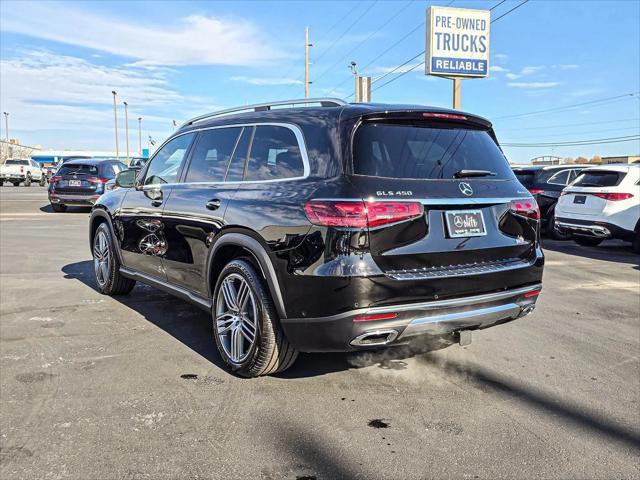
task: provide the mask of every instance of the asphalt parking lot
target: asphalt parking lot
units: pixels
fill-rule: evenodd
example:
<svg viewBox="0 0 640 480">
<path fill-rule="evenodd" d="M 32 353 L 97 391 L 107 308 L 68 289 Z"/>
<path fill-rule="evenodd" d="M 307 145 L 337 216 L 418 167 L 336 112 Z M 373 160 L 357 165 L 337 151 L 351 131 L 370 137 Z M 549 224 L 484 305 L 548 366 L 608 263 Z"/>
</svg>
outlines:
<svg viewBox="0 0 640 480">
<path fill-rule="evenodd" d="M 596 248 L 579 247 L 572 242 L 544 242 L 547 258 L 543 293 L 533 316 L 474 335 L 473 343 L 427 353 L 403 350 L 353 355 L 301 355 L 293 368 L 281 376 L 246 380 L 233 377 L 222 368 L 211 337 L 209 317 L 188 304 L 141 284 L 128 297 L 112 298 L 96 293 L 87 240 L 88 209 L 74 209 L 59 215 L 48 209 L 45 187 L 0 187 L 0 478 L 81 479 L 210 478 L 326 479 L 331 478 L 640 478 L 640 259 L 626 243 L 606 242 Z"/>
</svg>

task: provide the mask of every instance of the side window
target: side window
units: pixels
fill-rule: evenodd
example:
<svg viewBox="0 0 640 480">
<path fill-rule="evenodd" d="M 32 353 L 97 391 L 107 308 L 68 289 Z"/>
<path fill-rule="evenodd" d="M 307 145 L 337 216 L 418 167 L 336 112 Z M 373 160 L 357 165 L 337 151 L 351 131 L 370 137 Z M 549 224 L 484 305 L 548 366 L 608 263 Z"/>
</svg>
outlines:
<svg viewBox="0 0 640 480">
<path fill-rule="evenodd" d="M 233 157 L 228 167 L 225 180 L 228 182 L 234 182 L 241 181 L 243 178 L 245 166 L 245 162 L 247 157 L 249 145 L 254 133 L 255 129 L 254 127 L 244 127 L 234 152 Z"/>
<path fill-rule="evenodd" d="M 303 162 L 296 136 L 293 131 L 285 127 L 264 125 L 266 126 L 257 126 L 251 148 L 244 180 L 249 181 L 257 181 L 283 179 L 303 176 L 304 171 Z"/>
<path fill-rule="evenodd" d="M 231 157 L 242 129 L 239 126 L 234 128 L 224 128 L 208 130 L 201 132 L 194 147 L 185 182 L 223 182 L 225 177 Z"/>
<path fill-rule="evenodd" d="M 145 185 L 156 184 L 175 183 L 177 179 L 179 169 L 183 162 L 186 152 L 195 134 L 189 133 L 177 137 L 168 142 L 158 151 L 150 162 L 149 168 L 147 169 L 144 183 Z"/>
<path fill-rule="evenodd" d="M 550 184 L 563 185 L 568 185 L 569 170 L 563 170 L 561 171 L 556 173 L 546 182 Z"/>
<path fill-rule="evenodd" d="M 580 175 L 581 171 L 582 170 L 577 169 L 573 169 L 570 174 L 569 181 L 569 183 L 571 183 Z"/>
</svg>

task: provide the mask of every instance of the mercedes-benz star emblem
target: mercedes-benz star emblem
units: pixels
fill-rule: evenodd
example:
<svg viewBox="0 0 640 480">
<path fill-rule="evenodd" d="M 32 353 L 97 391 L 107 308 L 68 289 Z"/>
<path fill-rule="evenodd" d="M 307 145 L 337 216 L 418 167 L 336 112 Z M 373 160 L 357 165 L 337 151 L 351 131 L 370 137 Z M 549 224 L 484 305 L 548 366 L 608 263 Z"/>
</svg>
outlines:
<svg viewBox="0 0 640 480">
<path fill-rule="evenodd" d="M 461 182 L 458 186 L 462 194 L 466 196 L 470 196 L 474 193 L 472 188 L 470 184 L 465 182 Z"/>
</svg>

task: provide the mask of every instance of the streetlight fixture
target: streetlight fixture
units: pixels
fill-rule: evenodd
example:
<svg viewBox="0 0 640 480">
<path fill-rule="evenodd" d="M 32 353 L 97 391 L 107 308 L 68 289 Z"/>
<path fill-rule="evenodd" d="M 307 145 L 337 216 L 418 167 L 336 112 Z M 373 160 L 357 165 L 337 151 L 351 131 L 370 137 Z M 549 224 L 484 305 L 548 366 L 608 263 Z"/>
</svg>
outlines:
<svg viewBox="0 0 640 480">
<path fill-rule="evenodd" d="M 128 121 L 128 104 L 125 100 L 124 102 L 125 112 L 125 126 L 126 140 L 126 144 L 127 164 L 131 163 L 130 162 L 130 157 L 129 142 Z"/>
<path fill-rule="evenodd" d="M 142 142 L 141 127 L 142 117 L 138 117 L 138 125 L 139 143 L 139 152 L 141 157 L 143 156 L 142 153 Z"/>
<path fill-rule="evenodd" d="M 3 112 L 3 114 L 5 117 L 5 130 L 7 144 L 9 141 L 9 130 L 8 121 L 9 113 L 7 112 Z"/>
<path fill-rule="evenodd" d="M 113 96 L 114 114 L 114 119 L 115 137 L 116 157 L 119 157 L 119 153 L 118 132 L 117 107 L 116 100 L 117 94 L 116 90 L 112 91 Z"/>
</svg>

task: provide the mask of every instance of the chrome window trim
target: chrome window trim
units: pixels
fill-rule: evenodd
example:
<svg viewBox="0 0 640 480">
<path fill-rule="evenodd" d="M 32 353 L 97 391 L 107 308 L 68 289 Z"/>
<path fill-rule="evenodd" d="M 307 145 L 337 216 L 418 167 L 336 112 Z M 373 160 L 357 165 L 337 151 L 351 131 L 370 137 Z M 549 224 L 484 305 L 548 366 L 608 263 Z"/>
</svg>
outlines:
<svg viewBox="0 0 640 480">
<path fill-rule="evenodd" d="M 223 184 L 227 185 L 244 184 L 254 184 L 284 182 L 302 180 L 308 178 L 310 174 L 310 164 L 306 144 L 302 130 L 295 124 L 283 122 L 249 122 L 251 123 L 229 124 L 192 129 L 172 136 L 161 145 L 147 163 L 150 164 L 153 160 L 157 152 L 164 147 L 164 145 L 173 139 L 186 134 L 218 129 L 241 127 L 246 127 L 273 126 L 286 128 L 293 132 L 297 142 L 303 164 L 303 175 L 301 176 L 278 179 L 244 181 L 246 180 L 226 182 L 228 181 L 218 182 L 179 182 L 172 185 L 176 185 Z M 165 186 L 171 184 L 161 184 Z"/>
</svg>

